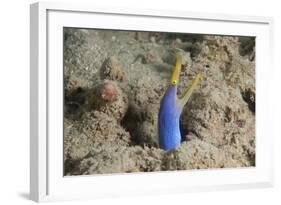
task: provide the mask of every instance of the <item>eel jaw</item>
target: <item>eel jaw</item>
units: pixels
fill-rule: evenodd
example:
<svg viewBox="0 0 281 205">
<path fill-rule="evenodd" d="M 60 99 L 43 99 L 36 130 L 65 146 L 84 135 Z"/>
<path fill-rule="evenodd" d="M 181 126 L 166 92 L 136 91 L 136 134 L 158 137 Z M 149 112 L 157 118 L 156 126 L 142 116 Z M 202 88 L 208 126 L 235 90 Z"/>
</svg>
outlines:
<svg viewBox="0 0 281 205">
<path fill-rule="evenodd" d="M 187 89 L 186 90 L 182 96 L 175 101 L 177 101 L 177 105 L 181 107 L 185 107 L 184 106 L 188 101 L 194 90 L 198 84 L 199 81 L 201 77 L 200 74 L 197 74 L 193 80 L 189 88 Z"/>
<path fill-rule="evenodd" d="M 183 95 L 179 98 L 177 96 L 176 102 L 177 100 L 177 105 L 182 108 L 184 107 L 184 106 L 188 101 L 193 92 L 197 85 L 201 77 L 200 74 L 197 74 L 193 80 L 190 87 L 187 89 L 186 90 Z M 179 79 L 180 72 L 181 70 L 182 61 L 182 57 L 178 52 L 176 55 L 176 64 L 173 71 L 171 78 L 170 83 L 172 86 L 177 86 Z"/>
</svg>

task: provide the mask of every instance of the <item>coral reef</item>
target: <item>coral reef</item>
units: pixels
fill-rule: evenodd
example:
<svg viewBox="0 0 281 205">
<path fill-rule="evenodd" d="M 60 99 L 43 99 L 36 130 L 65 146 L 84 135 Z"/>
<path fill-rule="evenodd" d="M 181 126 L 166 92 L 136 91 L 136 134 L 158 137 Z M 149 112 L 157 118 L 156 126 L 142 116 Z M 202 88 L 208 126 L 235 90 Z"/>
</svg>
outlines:
<svg viewBox="0 0 281 205">
<path fill-rule="evenodd" d="M 142 172 L 176 170 L 255 166 L 255 39 L 251 37 L 241 37 L 187 34 L 92 30 L 65 28 L 64 33 L 64 157 L 65 175 L 79 175 L 113 173 Z M 200 73 L 202 79 L 182 112 L 180 120 L 180 126 L 182 137 L 182 143 L 174 150 L 167 152 L 159 148 L 159 142 L 157 129 L 160 101 L 166 90 L 174 64 L 176 52 L 180 52 L 183 58 L 178 88 L 178 96 L 182 95 L 184 90 L 189 86 L 196 73 Z"/>
</svg>

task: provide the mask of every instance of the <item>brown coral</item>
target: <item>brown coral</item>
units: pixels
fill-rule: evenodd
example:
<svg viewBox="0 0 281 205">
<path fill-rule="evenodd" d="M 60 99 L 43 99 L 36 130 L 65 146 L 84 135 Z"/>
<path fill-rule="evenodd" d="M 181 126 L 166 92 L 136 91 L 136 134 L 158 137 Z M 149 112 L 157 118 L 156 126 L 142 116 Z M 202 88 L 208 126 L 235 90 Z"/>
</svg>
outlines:
<svg viewBox="0 0 281 205">
<path fill-rule="evenodd" d="M 116 87 L 111 83 L 107 82 L 103 84 L 100 89 L 100 95 L 102 99 L 106 101 L 111 102 L 115 101 L 117 98 L 117 92 Z"/>
<path fill-rule="evenodd" d="M 214 146 L 201 140 L 195 139 L 189 142 L 184 142 L 176 149 L 166 153 L 163 160 L 163 170 L 176 170 L 199 169 L 214 168 L 231 167 L 235 167 L 237 162 L 230 157 L 221 150 Z"/>
<path fill-rule="evenodd" d="M 116 173 L 122 173 L 139 172 L 148 171 L 146 172 L 155 171 L 160 171 L 162 163 L 163 150 L 152 148 L 154 149 L 150 149 L 146 147 L 143 148 L 139 146 L 130 147 L 110 146 L 104 145 L 99 148 L 94 150 L 93 154 L 89 155 L 89 157 L 83 159 L 78 166 L 79 168 L 78 174 L 82 173 L 83 174 L 93 174 Z M 109 159 L 111 160 L 104 160 Z"/>
<path fill-rule="evenodd" d="M 64 152 L 65 170 L 65 174 L 76 173 L 77 165 L 81 160 L 89 155 L 93 154 L 100 146 L 104 144 L 108 147 L 114 146 L 127 147 L 130 143 L 130 134 L 124 130 L 122 126 L 113 118 L 104 113 L 95 111 L 85 113 L 80 120 L 81 124 L 77 121 L 64 120 Z"/>
<path fill-rule="evenodd" d="M 122 69 L 122 65 L 121 64 L 117 58 L 118 57 L 113 56 L 108 58 L 104 61 L 104 62 L 100 70 L 100 78 L 104 80 L 105 79 L 122 82 L 124 79 L 125 74 L 124 73 Z"/>
<path fill-rule="evenodd" d="M 91 93 L 88 95 L 91 95 L 89 102 L 91 107 L 96 110 L 100 111 L 116 119 L 120 122 L 123 118 L 128 108 L 128 99 L 127 95 L 116 82 L 112 81 L 106 81 L 101 84 L 95 87 Z"/>
</svg>

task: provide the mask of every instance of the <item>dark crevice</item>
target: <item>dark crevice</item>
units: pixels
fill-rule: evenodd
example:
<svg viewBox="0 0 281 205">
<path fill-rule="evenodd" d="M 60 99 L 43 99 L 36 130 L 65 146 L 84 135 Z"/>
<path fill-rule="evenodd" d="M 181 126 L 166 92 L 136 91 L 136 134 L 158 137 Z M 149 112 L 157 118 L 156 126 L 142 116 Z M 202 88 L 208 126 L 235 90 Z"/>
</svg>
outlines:
<svg viewBox="0 0 281 205">
<path fill-rule="evenodd" d="M 240 45 L 239 50 L 239 54 L 242 56 L 248 56 L 250 61 L 253 61 L 255 57 L 255 38 L 253 37 L 240 37 L 239 39 Z"/>
<path fill-rule="evenodd" d="M 127 131 L 129 132 L 131 137 L 131 141 L 132 145 L 138 145 L 141 143 L 139 139 L 140 139 L 137 129 L 138 125 L 139 126 L 141 118 L 141 114 L 137 114 L 137 113 L 133 111 L 133 108 L 129 106 L 129 107 L 124 117 L 121 122 L 121 126 Z"/>
<path fill-rule="evenodd" d="M 181 118 L 180 120 L 180 126 L 181 138 L 181 142 L 186 141 L 187 141 L 186 135 L 187 136 L 188 135 L 190 131 L 187 126 Z"/>
<path fill-rule="evenodd" d="M 76 120 L 80 119 L 83 113 L 83 111 L 82 107 L 85 103 L 86 99 L 86 90 L 80 87 L 79 87 L 76 89 L 71 91 L 67 90 L 65 90 L 64 103 L 64 113 L 65 117 L 67 117 L 71 119 Z"/>
<path fill-rule="evenodd" d="M 81 161 L 81 159 L 74 160 L 72 159 L 67 158 L 64 162 L 64 176 L 68 175 L 68 173 L 71 173 L 71 175 L 78 175 L 80 174 L 79 165 Z"/>
<path fill-rule="evenodd" d="M 243 100 L 247 103 L 250 110 L 254 113 L 255 113 L 255 94 L 251 89 L 247 89 L 241 92 Z"/>
</svg>

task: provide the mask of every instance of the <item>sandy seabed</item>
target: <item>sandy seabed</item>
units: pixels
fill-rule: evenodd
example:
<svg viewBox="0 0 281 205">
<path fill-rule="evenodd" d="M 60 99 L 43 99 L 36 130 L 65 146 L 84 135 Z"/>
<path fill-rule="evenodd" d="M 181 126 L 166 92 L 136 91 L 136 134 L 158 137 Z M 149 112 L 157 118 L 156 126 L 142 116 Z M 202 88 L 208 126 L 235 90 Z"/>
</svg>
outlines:
<svg viewBox="0 0 281 205">
<path fill-rule="evenodd" d="M 64 169 L 65 175 L 81 175 L 115 173 L 142 172 L 218 168 L 230 168 L 255 166 L 255 37 L 242 37 L 186 34 L 118 31 L 86 29 L 64 28 Z M 189 86 L 191 81 L 197 73 L 201 73 L 201 80 L 197 88 L 184 108 L 180 121 L 180 126 L 182 137 L 182 143 L 174 150 L 167 152 L 159 148 L 157 125 L 160 102 L 166 90 L 175 61 L 175 55 L 180 52 L 183 59 L 178 88 L 178 96 Z"/>
</svg>

